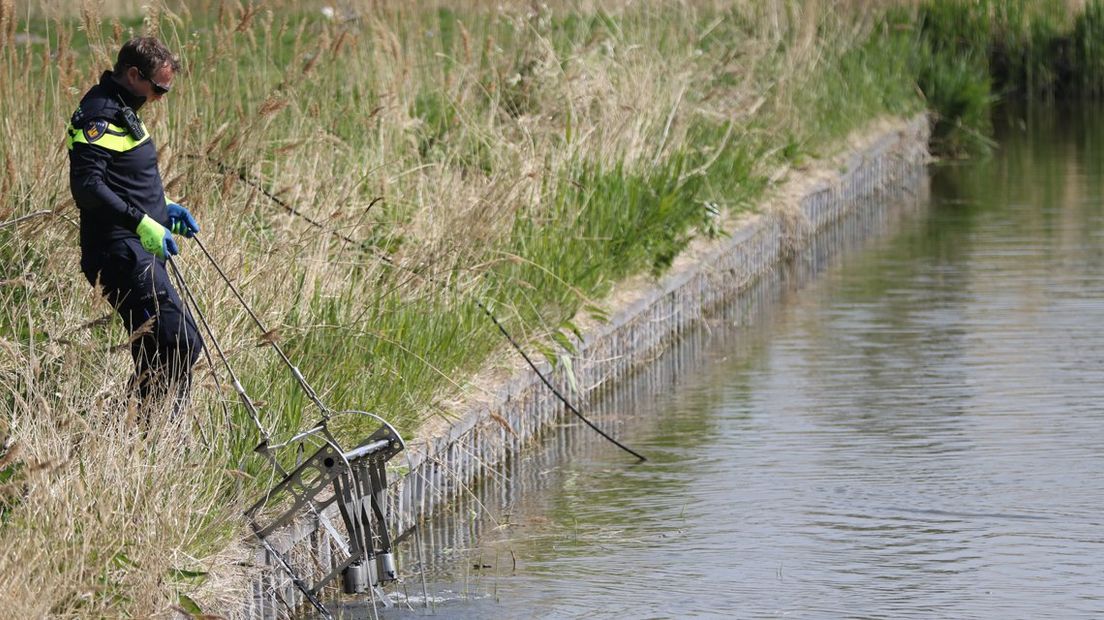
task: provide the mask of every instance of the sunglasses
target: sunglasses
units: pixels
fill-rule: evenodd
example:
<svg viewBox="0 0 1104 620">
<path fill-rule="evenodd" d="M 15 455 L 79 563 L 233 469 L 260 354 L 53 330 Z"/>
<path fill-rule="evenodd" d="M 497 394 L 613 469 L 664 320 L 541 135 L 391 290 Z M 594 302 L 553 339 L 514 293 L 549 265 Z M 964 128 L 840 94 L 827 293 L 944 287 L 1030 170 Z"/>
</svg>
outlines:
<svg viewBox="0 0 1104 620">
<path fill-rule="evenodd" d="M 172 87 L 160 84 L 144 74 L 140 68 L 135 67 L 140 77 L 149 82 L 152 86 L 153 90 L 157 95 L 162 96 L 168 94 Z"/>
</svg>

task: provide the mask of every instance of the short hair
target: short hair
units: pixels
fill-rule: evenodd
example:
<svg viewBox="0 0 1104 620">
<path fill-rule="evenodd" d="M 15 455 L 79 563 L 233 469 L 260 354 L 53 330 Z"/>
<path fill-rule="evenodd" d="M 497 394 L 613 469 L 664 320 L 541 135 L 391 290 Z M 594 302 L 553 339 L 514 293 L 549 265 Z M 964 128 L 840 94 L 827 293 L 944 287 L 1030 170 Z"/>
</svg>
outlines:
<svg viewBox="0 0 1104 620">
<path fill-rule="evenodd" d="M 144 76 L 151 77 L 163 66 L 168 65 L 175 74 L 180 71 L 180 62 L 164 44 L 154 37 L 137 37 L 126 42 L 120 49 L 114 69 L 115 74 L 121 74 L 130 66 L 136 67 Z"/>
</svg>

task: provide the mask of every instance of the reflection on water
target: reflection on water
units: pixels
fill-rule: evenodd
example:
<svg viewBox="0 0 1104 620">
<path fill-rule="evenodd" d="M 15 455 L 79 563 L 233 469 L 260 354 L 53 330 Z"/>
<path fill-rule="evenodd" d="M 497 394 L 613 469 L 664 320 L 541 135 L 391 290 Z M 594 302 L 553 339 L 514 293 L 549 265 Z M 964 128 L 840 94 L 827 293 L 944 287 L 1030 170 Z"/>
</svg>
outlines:
<svg viewBox="0 0 1104 620">
<path fill-rule="evenodd" d="M 1104 616 L 1104 407 L 1100 397 L 1104 373 L 1104 131 L 1095 109 L 1033 111 L 1009 122 L 995 158 L 936 171 L 930 202 L 857 215 L 666 354 L 652 369 L 616 387 L 595 412 L 601 417 L 632 415 L 636 421 L 616 432 L 652 460 L 637 466 L 585 429 L 570 424 L 501 469 L 511 482 L 480 490 L 423 532 L 429 592 L 441 617 L 488 618 L 542 617 L 1061 618 Z M 396 596 L 416 608 L 383 611 L 386 618 L 426 615 L 416 574 Z M 403 562 L 417 569 L 417 551 L 407 543 Z M 348 616 L 371 617 L 363 603 L 344 610 Z"/>
</svg>

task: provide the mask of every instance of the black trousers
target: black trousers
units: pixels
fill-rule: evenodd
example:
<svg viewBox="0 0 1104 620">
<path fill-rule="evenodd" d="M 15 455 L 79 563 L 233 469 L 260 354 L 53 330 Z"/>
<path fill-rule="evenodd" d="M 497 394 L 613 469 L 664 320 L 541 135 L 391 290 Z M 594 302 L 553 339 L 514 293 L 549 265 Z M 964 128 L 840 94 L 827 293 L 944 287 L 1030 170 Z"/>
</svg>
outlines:
<svg viewBox="0 0 1104 620">
<path fill-rule="evenodd" d="M 82 271 L 92 285 L 100 284 L 108 301 L 115 307 L 131 336 L 131 352 L 136 367 L 131 387 L 144 404 L 171 394 L 175 400 L 173 409 L 179 409 L 187 401 L 191 383 L 191 370 L 204 345 L 195 323 L 172 284 L 164 262 L 143 249 L 137 238 L 117 240 L 101 250 L 88 253 L 82 258 Z"/>
</svg>

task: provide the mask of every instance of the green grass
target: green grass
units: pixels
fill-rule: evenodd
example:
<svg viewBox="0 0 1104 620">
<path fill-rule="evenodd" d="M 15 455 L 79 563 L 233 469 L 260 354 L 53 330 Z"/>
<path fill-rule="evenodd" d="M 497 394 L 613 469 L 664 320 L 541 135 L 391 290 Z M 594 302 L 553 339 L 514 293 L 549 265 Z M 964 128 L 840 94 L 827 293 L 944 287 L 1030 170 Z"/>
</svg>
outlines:
<svg viewBox="0 0 1104 620">
<path fill-rule="evenodd" d="M 1096 0 L 1089 3 L 1084 12 L 1076 17 L 1072 35 L 1069 42 L 1071 60 L 1069 70 L 1070 78 L 1078 91 L 1088 96 L 1099 97 L 1104 91 L 1104 2 Z"/>
<path fill-rule="evenodd" d="M 879 36 L 904 42 L 911 47 L 901 55 L 909 60 L 908 74 L 916 76 L 916 83 L 936 116 L 934 143 L 938 153 L 949 155 L 984 153 L 991 147 L 991 112 L 995 103 L 1006 100 L 1096 97 L 1100 92 L 1102 66 L 1100 46 L 1104 8 L 1101 0 L 1090 0 L 1083 11 L 1073 11 L 1064 0 L 1032 0 L 960 2 L 953 0 L 926 0 L 913 9 L 892 9 L 889 18 L 890 27 Z"/>
</svg>

